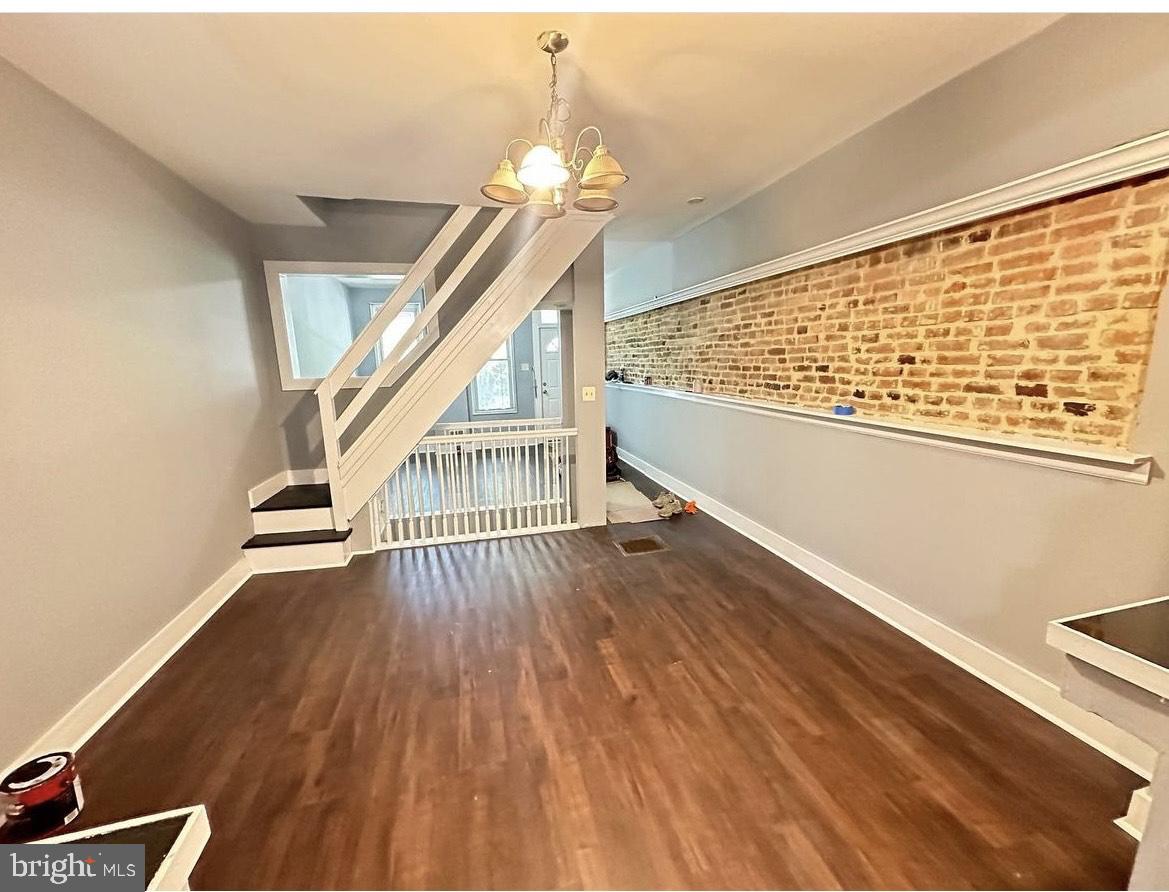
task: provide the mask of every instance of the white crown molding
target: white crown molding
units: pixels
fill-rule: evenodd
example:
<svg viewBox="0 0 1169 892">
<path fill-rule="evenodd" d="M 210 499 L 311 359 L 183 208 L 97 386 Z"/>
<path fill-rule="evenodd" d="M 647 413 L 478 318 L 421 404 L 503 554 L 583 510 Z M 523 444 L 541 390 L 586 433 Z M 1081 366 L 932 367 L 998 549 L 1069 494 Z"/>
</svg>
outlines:
<svg viewBox="0 0 1169 892">
<path fill-rule="evenodd" d="M 928 209 L 833 240 L 630 305 L 605 315 L 606 322 L 628 317 L 790 271 L 861 252 L 902 240 L 946 229 L 1163 169 L 1169 168 L 1169 133 L 1163 131 Z"/>
<path fill-rule="evenodd" d="M 934 426 L 917 425 L 902 421 L 861 416 L 838 416 L 828 411 L 766 401 L 674 390 L 657 387 L 607 381 L 608 388 L 638 392 L 666 398 L 710 405 L 737 411 L 782 418 L 789 421 L 827 426 L 860 434 L 945 449 L 1141 485 L 1149 484 L 1152 467 L 1152 455 L 1119 450 L 1105 451 L 980 432 Z"/>
</svg>

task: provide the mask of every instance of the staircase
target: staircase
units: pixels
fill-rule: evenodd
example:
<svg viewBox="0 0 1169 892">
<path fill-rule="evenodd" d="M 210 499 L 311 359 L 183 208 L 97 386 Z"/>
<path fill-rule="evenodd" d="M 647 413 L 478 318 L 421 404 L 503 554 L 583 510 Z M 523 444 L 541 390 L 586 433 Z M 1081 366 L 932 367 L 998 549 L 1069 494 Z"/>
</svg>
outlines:
<svg viewBox="0 0 1169 892">
<path fill-rule="evenodd" d="M 352 552 L 353 523 L 376 495 L 384 512 L 392 483 L 407 479 L 420 458 L 454 449 L 451 442 L 422 444 L 440 434 L 433 429 L 438 418 L 468 385 L 497 348 L 533 310 L 611 218 L 611 214 L 571 212 L 560 219 L 544 220 L 511 208 L 495 211 L 462 205 L 456 209 L 374 317 L 316 389 L 327 467 L 309 474 L 312 482 L 295 482 L 267 495 L 251 508 L 255 535 L 242 546 L 254 570 L 267 571 L 345 565 Z M 563 500 L 570 471 L 569 445 L 577 431 L 547 431 L 546 445 L 530 436 L 512 438 L 504 452 L 517 462 L 521 454 L 534 463 L 532 473 Z M 372 355 L 385 329 L 428 277 L 446 272 L 409 329 L 357 390 L 343 388 L 357 369 Z M 458 541 L 501 534 L 468 503 Z M 451 478 L 438 477 L 432 503 L 415 507 L 435 513 Z M 458 452 L 468 449 L 475 461 L 486 460 L 482 436 L 458 445 Z M 570 505 L 567 518 L 530 528 L 512 525 L 513 531 L 565 528 L 571 521 Z M 439 535 L 399 539 L 400 544 L 424 544 L 455 539 Z M 401 524 L 409 498 L 398 501 L 393 518 Z M 544 478 L 538 478 L 540 462 L 547 466 Z M 499 471 L 500 493 L 506 476 Z"/>
</svg>

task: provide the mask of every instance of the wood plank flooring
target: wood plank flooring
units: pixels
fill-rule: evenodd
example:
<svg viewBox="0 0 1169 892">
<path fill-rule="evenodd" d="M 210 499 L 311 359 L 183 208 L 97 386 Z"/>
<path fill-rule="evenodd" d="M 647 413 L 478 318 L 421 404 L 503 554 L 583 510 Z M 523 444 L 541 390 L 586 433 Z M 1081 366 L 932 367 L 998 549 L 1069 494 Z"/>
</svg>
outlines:
<svg viewBox="0 0 1169 892">
<path fill-rule="evenodd" d="M 664 522 L 357 556 L 348 568 L 254 577 L 81 752 L 87 825 L 201 801 L 208 806 L 213 836 L 192 880 L 197 888 L 1064 888 L 1123 888 L 1136 844 L 1112 824 L 1139 778 L 706 516 Z M 652 533 L 666 540 L 668 551 L 626 558 L 611 541 Z"/>
</svg>

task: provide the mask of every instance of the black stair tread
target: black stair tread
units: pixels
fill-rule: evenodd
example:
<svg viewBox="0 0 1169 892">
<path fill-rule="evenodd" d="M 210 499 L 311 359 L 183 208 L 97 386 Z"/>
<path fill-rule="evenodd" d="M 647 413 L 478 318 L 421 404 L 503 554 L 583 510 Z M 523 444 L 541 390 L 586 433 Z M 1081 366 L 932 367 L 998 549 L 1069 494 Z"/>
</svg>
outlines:
<svg viewBox="0 0 1169 892">
<path fill-rule="evenodd" d="M 331 507 L 331 499 L 328 484 L 310 484 L 306 485 L 289 485 L 250 510 L 258 512 L 326 508 Z"/>
<path fill-rule="evenodd" d="M 341 531 L 330 530 L 317 530 L 256 534 L 243 544 L 243 549 L 296 545 L 344 542 L 352 533 L 352 529 Z"/>
</svg>

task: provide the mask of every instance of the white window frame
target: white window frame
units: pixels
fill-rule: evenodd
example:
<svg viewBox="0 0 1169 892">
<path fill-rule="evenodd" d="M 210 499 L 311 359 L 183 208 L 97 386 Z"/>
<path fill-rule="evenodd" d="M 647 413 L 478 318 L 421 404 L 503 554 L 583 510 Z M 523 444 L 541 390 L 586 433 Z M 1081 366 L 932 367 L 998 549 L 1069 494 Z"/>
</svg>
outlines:
<svg viewBox="0 0 1169 892">
<path fill-rule="evenodd" d="M 503 343 L 507 345 L 507 358 L 509 373 L 509 382 L 512 408 L 503 410 L 480 410 L 478 406 L 478 400 L 477 381 L 479 372 L 477 371 L 468 387 L 470 394 L 470 403 L 469 408 L 471 417 L 494 417 L 510 415 L 518 415 L 519 411 L 516 381 L 516 369 L 514 337 L 514 333 L 507 337 Z"/>
<path fill-rule="evenodd" d="M 323 378 L 296 377 L 290 349 L 290 335 L 280 282 L 281 274 L 305 274 L 347 276 L 376 275 L 406 275 L 412 267 L 412 263 L 389 263 L 310 261 L 279 261 L 265 260 L 263 264 L 271 314 L 272 325 L 282 391 L 311 391 L 319 387 Z M 424 303 L 436 293 L 433 273 L 423 285 Z M 430 325 L 421 346 L 424 347 L 438 337 L 437 324 Z M 342 387 L 359 389 L 367 378 L 354 375 Z"/>
</svg>

